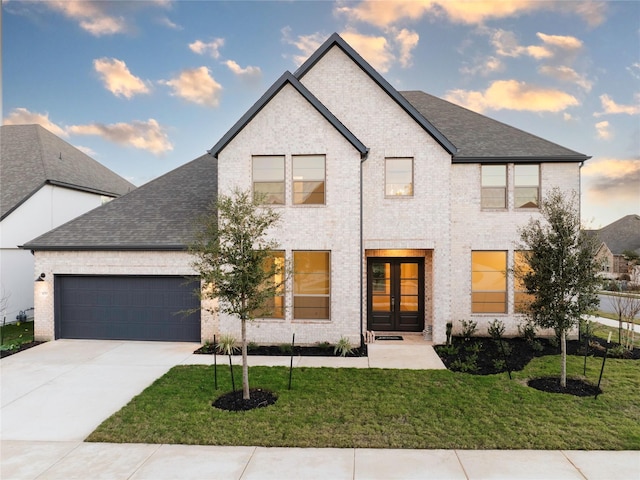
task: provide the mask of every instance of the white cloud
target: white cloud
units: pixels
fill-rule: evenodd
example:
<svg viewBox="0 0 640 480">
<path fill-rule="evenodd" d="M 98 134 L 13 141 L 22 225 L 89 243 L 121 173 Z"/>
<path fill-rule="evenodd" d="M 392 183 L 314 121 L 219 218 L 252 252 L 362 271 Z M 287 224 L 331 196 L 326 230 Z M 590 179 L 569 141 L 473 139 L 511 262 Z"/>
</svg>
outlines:
<svg viewBox="0 0 640 480">
<path fill-rule="evenodd" d="M 113 58 L 102 58 L 94 60 L 94 68 L 100 75 L 106 89 L 117 96 L 122 96 L 128 99 L 137 94 L 144 94 L 149 93 L 149 89 L 145 83 L 141 79 L 130 72 L 124 61 Z"/>
<path fill-rule="evenodd" d="M 217 38 L 212 41 L 207 43 L 197 40 L 189 44 L 189 49 L 195 53 L 202 55 L 208 55 L 215 59 L 219 59 L 220 55 L 219 49 L 224 46 L 225 40 L 222 38 Z"/>
<path fill-rule="evenodd" d="M 515 17 L 538 10 L 558 11 L 567 15 L 580 17 L 591 26 L 596 26 L 605 20 L 607 6 L 605 2 L 551 2 L 529 0 L 487 0 L 467 1 L 445 0 L 400 0 L 388 1 L 367 0 L 357 3 L 338 2 L 335 13 L 343 14 L 351 21 L 358 21 L 367 23 L 383 28 L 405 20 L 416 21 L 426 16 L 432 19 L 446 19 L 453 23 L 472 24 L 481 24 L 488 20 Z"/>
<path fill-rule="evenodd" d="M 234 60 L 228 60 L 223 62 L 229 69 L 231 72 L 240 77 L 250 79 L 262 77 L 261 76 L 262 73 L 259 67 L 252 66 L 248 66 L 244 68 L 240 67 Z"/>
<path fill-rule="evenodd" d="M 505 67 L 502 61 L 498 57 L 490 56 L 479 60 L 476 60 L 475 64 L 471 66 L 464 66 L 459 69 L 460 73 L 467 75 L 477 75 L 486 76 L 494 73 L 503 71 Z"/>
<path fill-rule="evenodd" d="M 298 36 L 296 40 L 291 37 L 291 27 L 286 27 L 281 30 L 281 32 L 284 42 L 294 46 L 300 50 L 301 54 L 293 56 L 293 61 L 299 66 L 312 54 L 317 50 L 326 39 L 326 35 L 323 33 L 319 33 L 303 36 Z"/>
<path fill-rule="evenodd" d="M 395 34 L 395 42 L 399 45 L 400 55 L 399 61 L 402 67 L 406 68 L 412 65 L 412 50 L 417 46 L 419 39 L 418 33 L 405 29 L 403 29 Z"/>
<path fill-rule="evenodd" d="M 15 108 L 8 116 L 3 119 L 3 125 L 19 125 L 36 124 L 40 125 L 56 135 L 62 137 L 67 137 L 68 135 L 65 129 L 54 123 L 49 118 L 49 113 L 41 113 L 31 112 L 25 108 Z"/>
<path fill-rule="evenodd" d="M 94 150 L 89 147 L 77 145 L 75 145 L 75 149 L 76 148 L 84 153 L 89 156 L 93 158 L 94 158 L 98 155 L 97 154 Z"/>
<path fill-rule="evenodd" d="M 578 105 L 578 100 L 571 95 L 559 90 L 545 88 L 513 80 L 494 81 L 484 92 L 477 91 L 451 90 L 446 93 L 445 99 L 466 107 L 477 112 L 482 112 L 488 110 L 500 110 L 504 109 L 522 111 L 545 112 L 560 112 L 569 107 Z"/>
<path fill-rule="evenodd" d="M 82 29 L 95 36 L 111 35 L 125 33 L 132 30 L 131 21 L 136 11 L 149 8 L 167 8 L 171 2 L 167 0 L 149 0 L 142 2 L 121 2 L 77 0 L 49 0 L 41 4 L 76 22 Z"/>
<path fill-rule="evenodd" d="M 160 83 L 171 87 L 174 95 L 196 104 L 212 107 L 218 107 L 222 90 L 222 86 L 211 76 L 208 68 L 204 66 L 193 69 L 189 69 L 182 71 L 178 77 L 168 81 L 161 81 Z"/>
<path fill-rule="evenodd" d="M 166 132 L 155 119 L 150 119 L 146 122 L 140 121 L 135 121 L 131 123 L 119 123 L 106 125 L 100 123 L 96 123 L 85 125 L 73 125 L 68 128 L 68 133 L 79 135 L 92 135 L 99 136 L 115 143 L 148 151 L 155 154 L 161 154 L 173 150 L 173 146 L 169 140 Z"/>
<path fill-rule="evenodd" d="M 156 21 L 158 24 L 166 27 L 170 29 L 178 31 L 183 30 L 182 26 L 175 23 L 165 16 L 161 17 L 159 17 Z"/>
<path fill-rule="evenodd" d="M 637 187 L 640 183 L 640 159 L 620 158 L 602 158 L 600 159 L 593 159 L 586 163 L 581 172 L 589 186 L 588 189 L 589 195 L 602 200 L 605 204 L 609 202 L 614 198 L 621 198 L 627 202 L 640 200 L 640 192 Z"/>
<path fill-rule="evenodd" d="M 554 66 L 546 65 L 539 68 L 539 72 L 550 77 L 569 83 L 575 83 L 586 91 L 590 91 L 592 88 L 592 82 L 579 74 L 573 69 L 567 66 Z"/>
<path fill-rule="evenodd" d="M 596 123 L 595 126 L 597 133 L 597 137 L 604 140 L 608 140 L 612 138 L 612 133 L 610 130 L 610 125 L 608 121 L 603 121 Z"/>
<path fill-rule="evenodd" d="M 546 44 L 565 50 L 576 50 L 582 48 L 583 42 L 575 37 L 570 36 L 550 35 L 539 32 L 536 35 Z"/>
<path fill-rule="evenodd" d="M 640 62 L 636 62 L 626 68 L 634 78 L 640 80 Z"/>
<path fill-rule="evenodd" d="M 640 113 L 640 95 L 636 94 L 635 99 L 636 103 L 633 105 L 623 105 L 617 104 L 608 94 L 604 94 L 599 97 L 600 98 L 603 111 L 594 113 L 594 116 L 597 117 L 604 115 L 615 114 L 619 114 L 636 115 Z"/>
<path fill-rule="evenodd" d="M 381 36 L 370 36 L 361 34 L 354 32 L 346 32 L 341 34 L 342 38 L 352 47 L 369 63 L 377 70 L 382 73 L 387 72 L 395 59 L 390 46 L 385 37 Z"/>
</svg>

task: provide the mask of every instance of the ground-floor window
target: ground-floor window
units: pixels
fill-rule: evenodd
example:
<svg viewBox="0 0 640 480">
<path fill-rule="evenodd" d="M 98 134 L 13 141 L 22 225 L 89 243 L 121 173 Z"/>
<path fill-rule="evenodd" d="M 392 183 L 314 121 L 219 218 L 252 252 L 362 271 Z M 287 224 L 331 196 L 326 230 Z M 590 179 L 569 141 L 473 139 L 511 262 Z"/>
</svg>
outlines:
<svg viewBox="0 0 640 480">
<path fill-rule="evenodd" d="M 507 251 L 472 251 L 472 313 L 507 313 Z"/>
<path fill-rule="evenodd" d="M 268 299 L 263 310 L 254 312 L 254 318 L 276 318 L 280 319 L 284 318 L 285 281 L 285 273 L 284 269 L 285 259 L 285 251 L 273 251 L 266 260 L 263 267 L 266 272 L 270 272 L 274 275 L 268 280 L 272 285 L 270 286 L 275 286 L 277 294 L 273 297 Z"/>
<path fill-rule="evenodd" d="M 330 319 L 330 282 L 331 272 L 330 251 L 293 251 L 293 319 Z"/>
<path fill-rule="evenodd" d="M 533 299 L 533 295 L 529 294 L 522 280 L 522 276 L 531 270 L 527 258 L 527 251 L 515 251 L 514 256 L 514 313 L 525 313 L 529 311 L 529 306 Z"/>
</svg>

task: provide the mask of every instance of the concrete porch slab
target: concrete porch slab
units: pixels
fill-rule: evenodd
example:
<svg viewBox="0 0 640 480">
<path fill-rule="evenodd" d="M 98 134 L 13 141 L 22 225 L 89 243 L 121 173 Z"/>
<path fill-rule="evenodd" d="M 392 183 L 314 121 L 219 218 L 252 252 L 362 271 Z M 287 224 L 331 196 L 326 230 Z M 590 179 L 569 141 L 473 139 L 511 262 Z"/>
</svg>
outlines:
<svg viewBox="0 0 640 480">
<path fill-rule="evenodd" d="M 368 349 L 369 367 L 376 368 L 426 369 L 424 370 L 437 369 L 446 369 L 446 368 L 432 346 L 428 344 L 403 344 L 403 342 L 385 343 L 381 342 L 368 345 Z"/>
</svg>

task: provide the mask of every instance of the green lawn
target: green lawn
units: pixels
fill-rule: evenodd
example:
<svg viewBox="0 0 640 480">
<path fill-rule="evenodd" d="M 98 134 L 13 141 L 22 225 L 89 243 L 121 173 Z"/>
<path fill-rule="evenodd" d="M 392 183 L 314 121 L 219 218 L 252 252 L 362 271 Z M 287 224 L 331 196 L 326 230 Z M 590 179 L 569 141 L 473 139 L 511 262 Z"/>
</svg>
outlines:
<svg viewBox="0 0 640 480">
<path fill-rule="evenodd" d="M 33 335 L 34 321 L 29 322 L 23 322 L 5 325 L 4 327 L 0 326 L 2 339 L 1 346 L 2 350 L 8 350 L 20 346 L 21 344 L 33 341 Z"/>
<path fill-rule="evenodd" d="M 559 357 L 550 356 L 534 359 L 524 371 L 515 373 L 512 381 L 504 374 L 483 377 L 445 371 L 308 368 L 293 369 L 293 390 L 287 390 L 288 369 L 281 367 L 251 367 L 250 386 L 270 389 L 278 394 L 276 405 L 246 412 L 226 412 L 210 406 L 214 399 L 231 388 L 228 368 L 218 367 L 220 390 L 214 390 L 214 372 L 211 366 L 179 366 L 172 369 L 93 432 L 87 441 L 225 445 L 450 449 L 640 449 L 640 363 L 636 361 L 608 359 L 598 399 L 540 392 L 525 385 L 527 378 L 558 375 Z M 587 379 L 596 384 L 602 359 L 588 358 Z M 568 365 L 569 375 L 582 373 L 583 357 L 569 357 Z M 241 381 L 238 368 L 236 382 Z"/>
</svg>

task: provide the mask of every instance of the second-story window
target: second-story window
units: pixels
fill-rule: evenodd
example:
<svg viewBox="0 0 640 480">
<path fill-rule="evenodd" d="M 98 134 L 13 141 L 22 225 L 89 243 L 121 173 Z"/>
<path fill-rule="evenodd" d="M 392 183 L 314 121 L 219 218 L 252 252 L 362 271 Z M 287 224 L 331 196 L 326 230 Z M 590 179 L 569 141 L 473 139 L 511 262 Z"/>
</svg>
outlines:
<svg viewBox="0 0 640 480">
<path fill-rule="evenodd" d="M 514 208 L 539 208 L 539 165 L 515 165 L 514 174 Z"/>
<path fill-rule="evenodd" d="M 325 155 L 293 155 L 292 160 L 293 192 L 293 204 L 325 204 Z"/>
<path fill-rule="evenodd" d="M 254 195 L 264 195 L 264 204 L 281 205 L 285 203 L 285 160 L 284 156 L 252 156 L 252 166 L 253 188 Z"/>
<path fill-rule="evenodd" d="M 503 209 L 507 207 L 507 165 L 481 165 L 481 180 L 482 184 L 481 201 L 482 208 L 491 209 Z"/>
<path fill-rule="evenodd" d="M 404 197 L 413 195 L 413 158 L 385 158 L 385 197 Z"/>
</svg>

